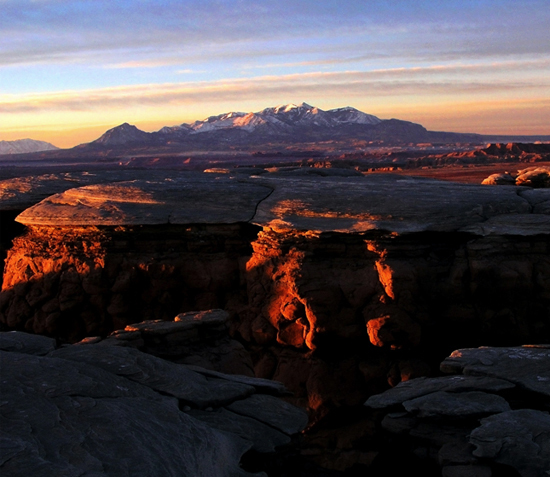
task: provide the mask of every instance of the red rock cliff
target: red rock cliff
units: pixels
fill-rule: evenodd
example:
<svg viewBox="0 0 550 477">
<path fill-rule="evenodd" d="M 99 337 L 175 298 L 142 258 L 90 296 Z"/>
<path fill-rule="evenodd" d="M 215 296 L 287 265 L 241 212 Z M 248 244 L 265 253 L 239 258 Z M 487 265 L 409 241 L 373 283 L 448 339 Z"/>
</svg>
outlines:
<svg viewBox="0 0 550 477">
<path fill-rule="evenodd" d="M 257 376 L 282 380 L 295 394 L 295 399 L 321 417 L 330 409 L 361 404 L 367 395 L 408 378 L 425 374 L 455 347 L 514 344 L 550 340 L 550 218 L 541 207 L 550 197 L 524 189 L 469 186 L 426 180 L 379 176 L 363 178 L 326 178 L 290 177 L 274 174 L 262 179 L 218 182 L 214 179 L 176 184 L 172 192 L 184 190 L 187 197 L 162 201 L 167 188 L 133 183 L 112 189 L 83 188 L 47 200 L 19 216 L 29 227 L 27 234 L 17 239 L 8 256 L 0 302 L 0 319 L 11 327 L 58 336 L 71 342 L 89 334 L 102 334 L 145 319 L 172 319 L 178 313 L 194 309 L 225 308 L 232 313 L 232 334 L 246 343 L 253 357 Z M 201 196 L 200 204 L 188 194 Z M 171 224 L 157 214 L 166 213 Z M 178 213 L 167 214 L 170 206 Z M 228 200 L 233 195 L 242 202 Z"/>
</svg>

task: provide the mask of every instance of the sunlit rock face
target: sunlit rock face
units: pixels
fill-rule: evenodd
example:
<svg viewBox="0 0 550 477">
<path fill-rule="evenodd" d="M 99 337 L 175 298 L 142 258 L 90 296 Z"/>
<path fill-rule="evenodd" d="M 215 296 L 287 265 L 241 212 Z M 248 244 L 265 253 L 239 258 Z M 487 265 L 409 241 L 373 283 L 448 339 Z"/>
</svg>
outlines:
<svg viewBox="0 0 550 477">
<path fill-rule="evenodd" d="M 329 342 L 367 336 L 370 343 L 378 347 L 405 348 L 409 349 L 428 344 L 448 346 L 457 342 L 511 342 L 536 336 L 539 331 L 548 331 L 544 318 L 548 312 L 550 293 L 547 270 L 550 265 L 548 254 L 548 240 L 543 238 L 475 237 L 468 234 L 445 234 L 437 233 L 398 237 L 365 237 L 330 235 L 314 238 L 287 236 L 277 242 L 273 234 L 262 232 L 254 244 L 254 254 L 247 264 L 250 308 L 256 311 L 257 317 L 251 325 L 252 337 L 261 343 L 265 338 L 257 321 L 263 319 L 276 329 L 276 341 L 296 347 L 318 348 Z"/>
<path fill-rule="evenodd" d="M 528 188 L 474 186 L 382 175 L 350 177 L 326 169 L 324 178 L 302 171 L 278 171 L 256 177 L 208 174 L 181 175 L 177 180 L 143 180 L 103 186 L 86 186 L 53 196 L 20 214 L 18 220 L 28 226 L 28 232 L 16 240 L 7 260 L 0 302 L 1 321 L 9 327 L 57 336 L 68 341 L 109 332 L 146 319 L 171 320 L 180 312 L 221 307 L 231 313 L 230 332 L 249 347 L 257 376 L 283 381 L 295 394 L 295 399 L 319 417 L 337 407 L 360 404 L 368 395 L 403 380 L 428 374 L 453 348 L 484 345 L 513 345 L 550 339 L 550 216 L 541 197 Z"/>
<path fill-rule="evenodd" d="M 135 322 L 143 318 L 171 320 L 180 312 L 201 309 L 220 308 L 241 295 L 240 277 L 245 258 L 251 252 L 250 241 L 254 233 L 252 226 L 245 225 L 195 226 L 122 227 L 118 230 L 76 227 L 70 228 L 31 227 L 27 234 L 16 239 L 7 261 L 2 296 L 3 319 L 8 326 L 59 337 L 73 342 L 85 336 L 102 335 Z"/>
</svg>

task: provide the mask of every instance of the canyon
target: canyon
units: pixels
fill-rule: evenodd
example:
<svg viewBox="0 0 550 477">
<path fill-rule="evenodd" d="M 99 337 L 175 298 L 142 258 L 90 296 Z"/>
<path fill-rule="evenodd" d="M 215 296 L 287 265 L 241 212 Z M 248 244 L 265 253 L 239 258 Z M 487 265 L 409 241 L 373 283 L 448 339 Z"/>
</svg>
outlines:
<svg viewBox="0 0 550 477">
<path fill-rule="evenodd" d="M 220 308 L 229 312 L 228 333 L 239 353 L 231 353 L 231 364 L 199 362 L 217 371 L 233 372 L 282 382 L 294 395 L 286 399 L 308 411 L 310 419 L 304 445 L 315 464 L 338 472 L 373 460 L 368 447 L 377 445 L 371 418 L 363 404 L 368 397 L 408 380 L 438 374 L 439 363 L 455 349 L 482 346 L 513 346 L 550 341 L 550 189 L 473 185 L 391 174 L 362 174 L 354 169 L 281 167 L 272 169 L 244 168 L 206 173 L 164 170 L 99 172 L 4 180 L 5 225 L 17 214 L 13 242 L 6 240 L 6 257 L 0 301 L 0 321 L 4 328 L 55 337 L 60 345 L 94 337 L 101 339 L 144 320 L 170 321 L 183 312 Z M 234 365 L 237 355 L 246 365 Z"/>
</svg>

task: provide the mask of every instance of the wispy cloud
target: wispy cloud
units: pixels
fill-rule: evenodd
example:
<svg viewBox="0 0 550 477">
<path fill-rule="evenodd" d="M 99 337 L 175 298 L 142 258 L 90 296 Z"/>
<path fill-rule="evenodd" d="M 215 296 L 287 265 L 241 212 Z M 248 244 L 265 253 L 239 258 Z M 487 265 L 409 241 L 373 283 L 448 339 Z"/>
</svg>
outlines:
<svg viewBox="0 0 550 477">
<path fill-rule="evenodd" d="M 67 91 L 54 93 L 0 96 L 0 113 L 27 113 L 33 111 L 60 110 L 80 111 L 137 106 L 159 106 L 177 103 L 220 102 L 249 100 L 267 95 L 286 97 L 290 95 L 305 97 L 345 94 L 346 97 L 411 96 L 425 95 L 436 96 L 509 93 L 513 91 L 534 92 L 547 98 L 550 90 L 550 73 L 543 78 L 516 78 L 512 75 L 502 75 L 502 72 L 531 69 L 550 71 L 550 62 L 546 60 L 537 61 L 507 62 L 484 65 L 439 65 L 421 68 L 398 68 L 367 71 L 321 72 L 281 75 L 268 75 L 251 78 L 239 78 L 211 81 L 137 85 L 79 91 Z M 472 78 L 464 76 L 464 72 L 471 74 Z"/>
<path fill-rule="evenodd" d="M 118 1 L 96 0 L 46 1 L 4 0 L 0 22 L 0 65 L 47 63 L 63 64 L 90 61 L 115 65 L 164 64 L 159 55 L 187 62 L 202 62 L 217 58 L 273 57 L 327 54 L 321 59 L 334 61 L 343 56 L 348 62 L 380 56 L 423 60 L 486 57 L 497 55 L 548 54 L 550 14 L 546 0 L 533 0 L 522 3 L 521 9 L 512 0 L 492 1 L 445 1 L 426 0 L 412 4 L 406 1 L 384 2 L 380 0 L 316 1 L 290 1 L 244 0 L 233 2 L 217 0 L 186 1 L 164 0 Z"/>
</svg>

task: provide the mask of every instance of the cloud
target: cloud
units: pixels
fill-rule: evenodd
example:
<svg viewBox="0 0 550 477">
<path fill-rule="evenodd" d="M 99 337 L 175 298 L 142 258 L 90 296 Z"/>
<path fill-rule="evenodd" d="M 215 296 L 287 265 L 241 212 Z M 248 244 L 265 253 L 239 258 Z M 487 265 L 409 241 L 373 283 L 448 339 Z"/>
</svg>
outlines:
<svg viewBox="0 0 550 477">
<path fill-rule="evenodd" d="M 268 63 L 279 63 L 281 57 L 288 58 L 281 63 L 334 59 L 338 57 L 372 59 L 378 57 L 403 58 L 420 61 L 514 55 L 548 54 L 550 15 L 544 5 L 547 0 L 527 1 L 519 9 L 513 1 L 455 1 L 437 2 L 430 0 L 419 2 L 395 1 L 391 2 L 350 0 L 343 2 L 332 1 L 244 0 L 233 2 L 218 0 L 163 0 L 120 0 L 116 2 L 101 0 L 44 1 L 4 0 L 0 20 L 0 65 L 93 63 L 117 65 L 132 64 L 165 65 L 164 61 L 204 63 L 212 60 L 235 61 L 244 58 L 271 58 Z"/>
<path fill-rule="evenodd" d="M 407 97 L 444 97 L 454 95 L 470 96 L 475 95 L 508 95 L 513 92 L 517 96 L 533 94 L 548 98 L 550 87 L 550 60 L 506 62 L 489 64 L 441 65 L 426 67 L 384 69 L 369 71 L 320 72 L 280 75 L 268 75 L 250 78 L 239 78 L 211 81 L 135 85 L 119 87 L 50 93 L 0 96 L 0 113 L 9 114 L 48 111 L 92 111 L 104 108 L 159 107 L 168 105 L 213 102 L 241 102 L 269 96 L 288 97 L 338 96 L 348 98 Z M 530 70 L 537 72 L 534 76 L 516 76 L 510 73 L 520 71 L 525 74 Z"/>
</svg>

